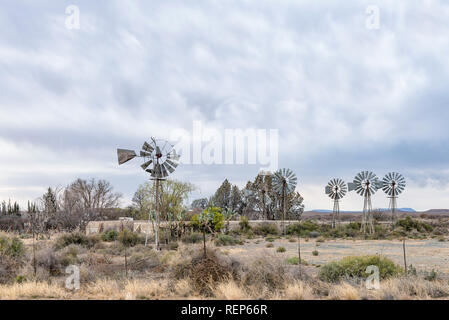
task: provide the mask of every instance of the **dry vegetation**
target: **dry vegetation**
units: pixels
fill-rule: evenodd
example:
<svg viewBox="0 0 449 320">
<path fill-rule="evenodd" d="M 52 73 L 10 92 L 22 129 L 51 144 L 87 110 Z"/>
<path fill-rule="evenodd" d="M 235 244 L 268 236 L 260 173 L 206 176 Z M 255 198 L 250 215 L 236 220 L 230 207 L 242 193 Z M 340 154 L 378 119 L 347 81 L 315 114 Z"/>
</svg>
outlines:
<svg viewBox="0 0 449 320">
<path fill-rule="evenodd" d="M 406 277 L 398 267 L 385 263 L 386 267 L 379 290 L 366 290 L 364 282 L 342 277 L 333 282 L 309 273 L 307 267 L 303 265 L 300 276 L 298 265 L 288 263 L 284 253 L 276 253 L 274 248 L 272 254 L 242 261 L 231 256 L 222 242 L 214 240 L 208 241 L 208 251 L 207 258 L 202 257 L 202 243 L 195 243 L 201 238 L 193 235 L 176 245 L 168 246 L 159 253 L 142 244 L 142 238 L 135 234 L 98 236 L 87 236 L 80 234 L 63 234 L 50 240 L 37 241 L 36 260 L 37 269 L 34 275 L 30 242 L 26 240 L 27 246 L 20 247 L 18 239 L 1 233 L 0 270 L 11 270 L 10 263 L 14 266 L 15 272 L 3 274 L 0 286 L 0 299 L 236 299 L 338 299 L 447 299 L 449 295 L 449 282 L 436 278 L 426 278 L 410 274 Z M 65 267 L 72 264 L 79 266 L 81 274 L 81 289 L 72 292 L 64 287 Z M 128 269 L 127 276 L 125 270 L 125 252 Z M 358 258 L 357 264 L 363 264 L 363 259 Z M 350 263 L 346 259 L 343 265 Z"/>
</svg>

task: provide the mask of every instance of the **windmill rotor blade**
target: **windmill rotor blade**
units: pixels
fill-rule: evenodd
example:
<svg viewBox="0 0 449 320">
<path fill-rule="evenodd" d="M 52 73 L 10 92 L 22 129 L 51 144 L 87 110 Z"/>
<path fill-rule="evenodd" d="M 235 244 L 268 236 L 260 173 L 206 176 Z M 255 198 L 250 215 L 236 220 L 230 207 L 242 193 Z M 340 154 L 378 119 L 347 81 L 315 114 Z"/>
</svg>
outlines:
<svg viewBox="0 0 449 320">
<path fill-rule="evenodd" d="M 176 168 L 178 165 L 179 164 L 171 160 L 167 159 L 165 162 L 172 166 L 174 168 Z"/>
<path fill-rule="evenodd" d="M 153 154 L 145 151 L 140 151 L 140 157 L 151 157 L 152 155 Z"/>
<path fill-rule="evenodd" d="M 168 173 L 165 167 L 164 163 L 162 163 L 161 166 L 161 173 L 163 177 L 167 177 L 168 175 Z"/>
<path fill-rule="evenodd" d="M 150 160 L 146 162 L 141 165 L 141 168 L 144 170 L 146 170 L 149 165 L 154 161 L 152 160 Z"/>
<path fill-rule="evenodd" d="M 125 149 L 117 149 L 118 164 L 120 165 L 136 157 L 138 155 L 134 152 L 136 151 Z"/>
<path fill-rule="evenodd" d="M 149 144 L 148 142 L 144 142 L 143 146 L 142 147 L 143 150 L 151 153 L 154 151 L 154 147 Z"/>
<path fill-rule="evenodd" d="M 166 168 L 169 172 L 170 174 L 174 172 L 175 171 L 175 167 L 174 169 L 173 167 L 169 165 L 167 161 L 165 161 L 164 164 Z"/>
</svg>

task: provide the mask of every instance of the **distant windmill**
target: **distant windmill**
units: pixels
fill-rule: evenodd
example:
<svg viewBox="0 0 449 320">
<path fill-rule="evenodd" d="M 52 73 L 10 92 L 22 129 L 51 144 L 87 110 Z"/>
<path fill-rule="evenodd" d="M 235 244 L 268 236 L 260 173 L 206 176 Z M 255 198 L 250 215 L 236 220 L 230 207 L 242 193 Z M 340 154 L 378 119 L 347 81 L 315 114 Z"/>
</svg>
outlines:
<svg viewBox="0 0 449 320">
<path fill-rule="evenodd" d="M 399 194 L 404 190 L 405 186 L 405 178 L 400 174 L 395 172 L 391 172 L 386 174 L 382 181 L 382 190 L 390 197 L 389 209 L 391 213 L 392 217 L 392 227 L 396 221 L 397 217 L 396 212 L 397 206 L 397 202 L 396 200 Z"/>
<path fill-rule="evenodd" d="M 354 190 L 360 195 L 364 197 L 364 206 L 362 216 L 361 232 L 365 233 L 367 232 L 371 234 L 374 233 L 374 227 L 373 222 L 372 211 L 371 196 L 375 194 L 376 191 L 382 187 L 382 184 L 374 173 L 369 171 L 362 171 L 355 176 L 353 183 L 348 183 L 348 191 Z"/>
<path fill-rule="evenodd" d="M 244 195 L 247 197 L 254 197 L 259 202 L 262 209 L 262 213 L 263 219 L 269 220 L 268 219 L 268 215 L 267 208 L 272 202 L 271 198 L 268 195 L 268 186 L 266 181 L 266 177 L 272 175 L 272 173 L 263 171 L 258 174 L 259 182 L 261 183 L 257 186 L 257 190 L 248 189 L 244 189 Z M 257 182 L 257 177 L 256 180 Z"/>
<path fill-rule="evenodd" d="M 297 179 L 296 175 L 291 171 L 293 170 L 283 168 L 275 172 L 272 180 L 273 188 L 277 193 L 281 195 L 282 201 L 282 231 L 285 235 L 285 230 L 284 223 L 286 212 L 286 203 L 285 205 L 287 195 L 291 193 L 295 190 L 297 183 Z"/>
<path fill-rule="evenodd" d="M 339 202 L 346 194 L 348 190 L 347 185 L 343 180 L 338 178 L 335 178 L 330 180 L 328 184 L 325 188 L 325 194 L 329 195 L 330 198 L 333 199 L 334 203 L 332 217 L 332 223 L 331 228 L 335 228 L 338 223 L 339 225 L 339 212 L 340 214 Z"/>
<path fill-rule="evenodd" d="M 150 180 L 154 180 L 156 185 L 155 196 L 156 226 L 155 241 L 156 245 L 156 249 L 159 249 L 159 215 L 160 193 L 160 181 L 164 180 L 172 173 L 178 165 L 180 156 L 176 152 L 172 145 L 168 141 L 160 139 L 156 139 L 152 137 L 150 142 L 144 142 L 139 157 L 143 158 L 143 163 L 141 167 L 144 171 L 148 172 L 151 176 Z M 119 166 L 136 157 L 138 157 L 135 151 L 126 149 L 117 149 L 118 162 Z M 145 243 L 147 245 L 148 233 L 147 234 Z"/>
</svg>

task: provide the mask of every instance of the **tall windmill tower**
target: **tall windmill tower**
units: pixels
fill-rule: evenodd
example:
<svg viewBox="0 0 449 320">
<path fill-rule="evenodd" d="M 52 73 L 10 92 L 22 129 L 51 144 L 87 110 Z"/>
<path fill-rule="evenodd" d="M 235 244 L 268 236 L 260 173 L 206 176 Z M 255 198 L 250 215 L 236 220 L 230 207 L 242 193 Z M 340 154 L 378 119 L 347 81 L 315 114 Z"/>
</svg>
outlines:
<svg viewBox="0 0 449 320">
<path fill-rule="evenodd" d="M 386 174 L 382 181 L 382 189 L 388 196 L 390 200 L 389 205 L 389 209 L 391 213 L 392 219 L 391 223 L 393 227 L 397 219 L 396 208 L 397 210 L 397 198 L 400 193 L 402 193 L 405 187 L 405 178 L 400 174 L 396 172 L 391 172 Z"/>
<path fill-rule="evenodd" d="M 333 206 L 332 223 L 331 227 L 336 229 L 336 225 L 339 224 L 339 215 L 340 211 L 339 202 L 346 194 L 348 190 L 347 185 L 343 180 L 338 178 L 335 178 L 330 180 L 328 184 L 325 188 L 325 194 L 329 195 L 330 198 L 333 199 L 334 204 Z"/>
<path fill-rule="evenodd" d="M 178 165 L 180 156 L 178 155 L 173 147 L 168 141 L 160 139 L 156 139 L 152 137 L 149 142 L 144 141 L 139 157 L 143 158 L 143 163 L 141 167 L 144 171 L 150 174 L 151 178 L 149 178 L 155 182 L 155 202 L 156 220 L 155 241 L 156 249 L 160 250 L 159 241 L 160 211 L 161 195 L 161 181 L 164 181 L 172 173 Z M 135 151 L 126 149 L 117 149 L 118 164 L 121 165 L 136 157 L 138 157 Z M 145 245 L 147 244 L 148 237 L 148 233 L 147 231 Z"/>
<path fill-rule="evenodd" d="M 354 190 L 360 195 L 364 197 L 364 205 L 363 209 L 362 216 L 361 232 L 370 234 L 374 233 L 374 227 L 373 222 L 372 209 L 371 196 L 374 195 L 377 190 L 381 188 L 382 184 L 374 173 L 369 171 L 362 171 L 355 176 L 353 183 L 349 183 L 349 191 Z"/>
<path fill-rule="evenodd" d="M 281 195 L 282 201 L 282 220 L 281 224 L 282 232 L 285 236 L 285 228 L 284 224 L 286 213 L 286 199 L 287 195 L 291 193 L 295 190 L 297 183 L 297 178 L 293 171 L 289 169 L 280 169 L 274 173 L 273 180 L 272 179 L 273 188 L 277 193 Z"/>
</svg>

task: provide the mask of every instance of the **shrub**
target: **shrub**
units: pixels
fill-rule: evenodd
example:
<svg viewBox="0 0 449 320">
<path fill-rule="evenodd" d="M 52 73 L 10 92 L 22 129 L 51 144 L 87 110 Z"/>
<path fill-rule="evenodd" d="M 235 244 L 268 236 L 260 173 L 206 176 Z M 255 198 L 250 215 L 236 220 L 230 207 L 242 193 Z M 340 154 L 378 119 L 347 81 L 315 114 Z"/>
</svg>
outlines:
<svg viewBox="0 0 449 320">
<path fill-rule="evenodd" d="M 267 248 L 271 248 L 274 247 L 273 243 L 267 243 L 266 246 Z"/>
<path fill-rule="evenodd" d="M 108 242 L 116 241 L 118 237 L 118 232 L 115 230 L 109 230 L 105 232 L 101 235 L 102 242 L 103 241 Z"/>
<path fill-rule="evenodd" d="M 127 229 L 122 230 L 118 235 L 118 241 L 123 245 L 126 247 L 132 247 L 138 244 L 145 243 L 145 239 L 139 234 L 131 231 Z"/>
<path fill-rule="evenodd" d="M 431 225 L 424 222 L 421 222 L 411 218 L 412 217 L 408 216 L 404 219 L 401 219 L 397 221 L 396 225 L 401 227 L 405 229 L 406 231 L 410 231 L 413 229 L 415 229 L 420 232 L 432 232 L 434 228 Z"/>
<path fill-rule="evenodd" d="M 275 252 L 282 253 L 286 251 L 285 247 L 281 247 L 283 246 L 279 247 L 275 250 L 277 251 Z"/>
<path fill-rule="evenodd" d="M 55 245 L 56 249 L 61 249 L 72 244 L 79 245 L 84 247 L 91 248 L 95 246 L 96 244 L 100 242 L 100 239 L 98 235 L 87 236 L 79 232 L 75 232 L 73 233 L 69 233 L 61 235 L 56 241 Z"/>
<path fill-rule="evenodd" d="M 346 257 L 341 260 L 328 263 L 320 268 L 319 277 L 321 280 L 329 282 L 337 282 L 346 277 L 351 278 L 364 279 L 369 275 L 365 273 L 367 266 L 374 265 L 379 268 L 380 278 L 384 279 L 392 276 L 396 276 L 403 273 L 403 269 L 395 264 L 393 261 L 385 257 L 377 255 L 367 255 L 365 256 L 354 256 Z"/>
<path fill-rule="evenodd" d="M 187 243 L 193 244 L 194 243 L 198 243 L 202 241 L 203 241 L 203 235 L 199 233 L 190 233 L 192 234 L 185 235 L 181 240 L 182 242 Z"/>
<path fill-rule="evenodd" d="M 249 220 L 248 217 L 244 216 L 241 216 L 240 219 L 239 223 L 240 229 L 241 231 L 246 232 L 250 230 L 251 228 L 249 224 Z"/>
<path fill-rule="evenodd" d="M 0 239 L 0 255 L 3 256 L 7 256 L 13 258 L 17 258 L 21 257 L 24 253 L 25 249 L 23 243 L 19 238 L 15 237 L 10 238 L 12 237 L 1 236 Z"/>
<path fill-rule="evenodd" d="M 289 264 L 294 265 L 298 265 L 299 259 L 299 257 L 297 256 L 289 258 L 285 261 Z M 303 259 L 301 259 L 301 264 L 304 265 L 308 265 L 308 263 Z"/>
<path fill-rule="evenodd" d="M 219 207 L 210 207 L 205 209 L 203 213 L 207 218 L 207 222 L 205 221 L 201 222 L 200 220 L 201 214 L 197 214 L 192 217 L 191 222 L 191 226 L 198 230 L 203 231 L 204 225 L 206 222 L 207 226 L 204 231 L 208 232 L 213 231 L 218 232 L 224 227 L 225 221 L 224 215 L 221 212 L 222 209 Z"/>
<path fill-rule="evenodd" d="M 168 245 L 168 249 L 171 250 L 177 250 L 179 246 L 178 242 L 170 242 Z"/>
<path fill-rule="evenodd" d="M 272 235 L 278 235 L 280 232 L 276 224 L 265 222 L 263 223 L 262 223 L 253 228 L 253 230 L 254 234 L 263 236 Z"/>
<path fill-rule="evenodd" d="M 313 256 L 318 256 L 319 254 L 320 253 L 316 250 L 312 251 L 312 253 Z"/>
<path fill-rule="evenodd" d="M 274 242 L 275 239 L 272 237 L 267 237 L 265 240 L 265 241 L 270 242 Z"/>
<path fill-rule="evenodd" d="M 240 240 L 231 236 L 223 234 L 220 234 L 215 240 L 215 245 L 220 246 L 224 246 L 233 245 L 242 244 L 244 243 Z"/>
<path fill-rule="evenodd" d="M 320 225 L 310 220 L 305 220 L 304 222 L 291 224 L 287 227 L 287 234 L 294 235 L 307 236 L 309 236 L 309 233 L 314 232 L 319 232 L 320 230 Z"/>
<path fill-rule="evenodd" d="M 19 269 L 22 265 L 25 251 L 22 241 L 16 237 L 11 237 L 0 235 L 0 283 L 5 283 L 11 280 L 15 279 L 18 273 Z"/>
</svg>

